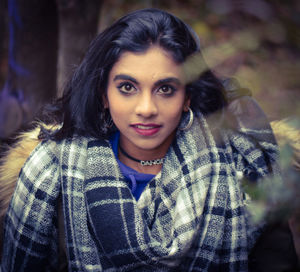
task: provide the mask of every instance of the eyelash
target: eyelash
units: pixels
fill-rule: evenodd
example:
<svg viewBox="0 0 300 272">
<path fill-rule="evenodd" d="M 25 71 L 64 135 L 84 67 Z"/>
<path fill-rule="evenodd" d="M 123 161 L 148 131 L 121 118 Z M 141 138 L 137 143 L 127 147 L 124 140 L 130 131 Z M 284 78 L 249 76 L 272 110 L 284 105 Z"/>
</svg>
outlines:
<svg viewBox="0 0 300 272">
<path fill-rule="evenodd" d="M 164 96 L 168 97 L 173 95 L 177 89 L 173 86 L 172 85 L 164 84 L 157 88 L 157 93 L 158 93 Z M 117 87 L 120 92 L 125 95 L 130 95 L 132 93 L 132 89 L 137 90 L 133 84 L 129 82 L 121 82 Z M 167 92 L 160 92 L 164 87 L 168 88 Z M 124 90 L 125 85 L 126 87 L 130 87 L 130 90 Z M 167 93 L 168 92 L 170 93 Z"/>
<path fill-rule="evenodd" d="M 165 96 L 172 96 L 175 92 L 177 90 L 174 86 L 170 85 L 163 85 L 159 87 L 158 90 L 158 91 L 164 88 L 165 87 L 169 88 L 168 89 L 168 91 L 166 92 L 170 92 L 168 93 L 162 92 L 161 94 Z"/>
<path fill-rule="evenodd" d="M 136 91 L 136 88 L 129 82 L 124 82 L 120 83 L 117 87 L 118 89 L 122 94 L 129 95 L 131 94 L 131 91 L 127 91 L 123 89 L 123 87 L 128 86 L 130 86 L 131 89 L 135 89 Z"/>
</svg>

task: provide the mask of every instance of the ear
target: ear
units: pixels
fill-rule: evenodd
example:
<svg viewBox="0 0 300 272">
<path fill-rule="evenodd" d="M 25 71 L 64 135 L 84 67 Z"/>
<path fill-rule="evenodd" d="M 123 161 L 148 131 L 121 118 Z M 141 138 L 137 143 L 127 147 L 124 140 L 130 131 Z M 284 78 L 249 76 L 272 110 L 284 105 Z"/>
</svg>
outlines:
<svg viewBox="0 0 300 272">
<path fill-rule="evenodd" d="M 187 112 L 190 106 L 190 104 L 191 100 L 190 95 L 187 94 L 185 100 L 183 108 L 184 113 L 185 112 Z"/>
<path fill-rule="evenodd" d="M 102 97 L 104 108 L 107 109 L 109 108 L 109 102 L 108 101 L 106 93 L 105 95 L 104 93 Z"/>
</svg>

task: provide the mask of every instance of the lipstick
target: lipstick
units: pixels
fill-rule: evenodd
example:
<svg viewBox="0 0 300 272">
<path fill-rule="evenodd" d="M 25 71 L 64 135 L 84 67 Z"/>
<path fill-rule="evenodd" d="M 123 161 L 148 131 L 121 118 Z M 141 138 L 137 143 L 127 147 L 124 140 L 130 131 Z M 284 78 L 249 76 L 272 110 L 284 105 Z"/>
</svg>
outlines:
<svg viewBox="0 0 300 272">
<path fill-rule="evenodd" d="M 150 136 L 154 135 L 159 132 L 160 128 L 161 130 L 161 125 L 153 124 L 146 124 L 139 123 L 130 125 L 139 135 L 146 136 Z"/>
</svg>

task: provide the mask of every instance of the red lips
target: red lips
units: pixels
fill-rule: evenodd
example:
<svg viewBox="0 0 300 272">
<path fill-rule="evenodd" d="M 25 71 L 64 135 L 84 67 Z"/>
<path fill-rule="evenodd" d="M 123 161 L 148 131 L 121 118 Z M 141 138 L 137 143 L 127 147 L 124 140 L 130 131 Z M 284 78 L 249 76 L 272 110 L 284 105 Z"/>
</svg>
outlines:
<svg viewBox="0 0 300 272">
<path fill-rule="evenodd" d="M 146 124 L 139 123 L 130 125 L 139 135 L 146 136 L 151 136 L 155 134 L 160 130 L 162 126 L 157 124 Z"/>
</svg>

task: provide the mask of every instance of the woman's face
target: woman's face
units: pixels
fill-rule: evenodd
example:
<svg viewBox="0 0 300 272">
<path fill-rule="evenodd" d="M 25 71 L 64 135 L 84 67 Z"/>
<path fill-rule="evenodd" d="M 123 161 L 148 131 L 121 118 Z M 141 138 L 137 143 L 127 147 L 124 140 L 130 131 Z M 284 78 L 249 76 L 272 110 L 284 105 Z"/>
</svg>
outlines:
<svg viewBox="0 0 300 272">
<path fill-rule="evenodd" d="M 172 141 L 183 111 L 187 111 L 190 102 L 185 93 L 185 80 L 182 65 L 175 63 L 170 55 L 164 50 L 159 47 L 153 46 L 143 53 L 124 52 L 115 64 L 110 72 L 107 91 L 107 98 L 105 98 L 105 106 L 109 108 L 111 116 L 116 126 L 120 132 L 120 144 L 128 153 L 142 159 L 151 159 L 149 158 L 140 158 L 149 155 L 164 156 Z"/>
</svg>

